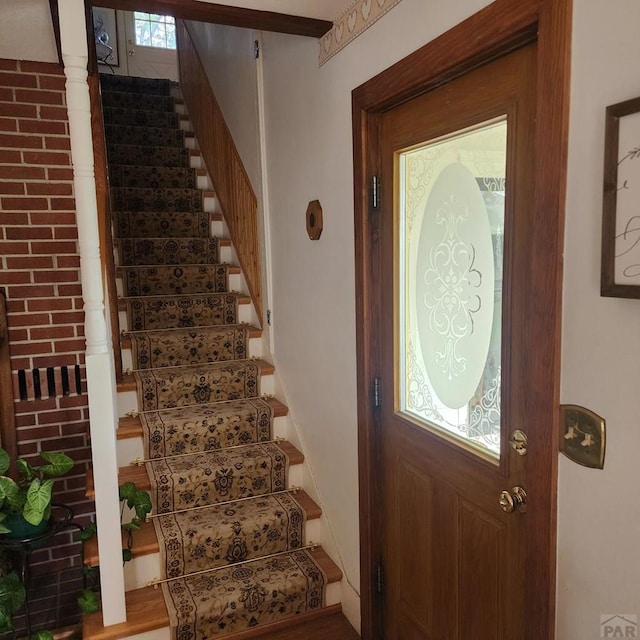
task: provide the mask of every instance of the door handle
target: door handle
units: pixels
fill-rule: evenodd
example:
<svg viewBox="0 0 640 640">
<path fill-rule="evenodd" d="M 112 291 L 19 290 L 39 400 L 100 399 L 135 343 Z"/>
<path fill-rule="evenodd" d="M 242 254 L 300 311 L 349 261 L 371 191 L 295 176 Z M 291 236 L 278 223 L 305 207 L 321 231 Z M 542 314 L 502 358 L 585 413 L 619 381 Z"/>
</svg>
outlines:
<svg viewBox="0 0 640 640">
<path fill-rule="evenodd" d="M 135 54 L 135 50 L 128 50 L 127 52 L 129 56 L 134 56 Z"/>
<path fill-rule="evenodd" d="M 506 490 L 501 491 L 499 503 L 501 509 L 506 513 L 513 513 L 514 511 L 525 512 L 526 510 L 527 494 L 525 489 L 519 486 L 517 486 L 512 489 L 512 493 Z"/>
</svg>

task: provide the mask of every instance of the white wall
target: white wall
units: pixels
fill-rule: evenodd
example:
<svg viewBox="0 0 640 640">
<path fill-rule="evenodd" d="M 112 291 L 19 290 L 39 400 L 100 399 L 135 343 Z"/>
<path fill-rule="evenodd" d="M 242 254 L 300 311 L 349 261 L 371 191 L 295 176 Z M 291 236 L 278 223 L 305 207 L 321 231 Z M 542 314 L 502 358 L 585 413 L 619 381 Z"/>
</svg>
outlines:
<svg viewBox="0 0 640 640">
<path fill-rule="evenodd" d="M 50 8 L 48 0 L 3 0 L 0 4 L 0 59 L 32 60 L 46 62 L 58 62 L 58 58 Z"/>
<path fill-rule="evenodd" d="M 636 32 L 640 19 L 640 4 L 635 0 L 574 0 L 572 85 L 565 255 L 562 381 L 561 401 L 585 405 L 606 418 L 608 434 L 605 470 L 588 470 L 560 457 L 558 569 L 558 640 L 598 638 L 601 613 L 640 614 L 640 574 L 638 570 L 638 551 L 640 540 L 640 467 L 638 463 L 640 400 L 640 301 L 599 297 L 602 206 L 604 118 L 605 106 L 640 96 L 640 40 Z"/>
<path fill-rule="evenodd" d="M 318 485 L 320 503 L 333 531 L 347 580 L 359 592 L 359 563 L 355 311 L 351 90 L 489 3 L 485 0 L 404 0 L 356 40 L 318 69 L 318 41 L 292 36 L 264 33 L 267 153 L 271 217 L 274 343 L 278 370 L 288 391 L 288 402 L 300 428 L 304 449 Z M 305 213 L 309 200 L 319 199 L 323 207 L 324 231 L 319 241 L 310 241 L 306 234 Z M 353 624 L 357 625 L 359 602 L 347 588 L 342 606 Z"/>
</svg>

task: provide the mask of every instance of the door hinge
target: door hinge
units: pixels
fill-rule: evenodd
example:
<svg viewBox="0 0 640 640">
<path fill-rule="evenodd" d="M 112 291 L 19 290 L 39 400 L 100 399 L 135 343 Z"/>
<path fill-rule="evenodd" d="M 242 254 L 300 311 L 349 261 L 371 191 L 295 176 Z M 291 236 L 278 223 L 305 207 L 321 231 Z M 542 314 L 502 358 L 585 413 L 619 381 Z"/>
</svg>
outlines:
<svg viewBox="0 0 640 640">
<path fill-rule="evenodd" d="M 373 401 L 374 407 L 379 408 L 382 404 L 382 379 L 379 377 L 375 377 L 373 381 Z"/>
<path fill-rule="evenodd" d="M 372 176 L 371 191 L 371 203 L 372 209 L 378 209 L 380 205 L 380 178 L 377 176 Z"/>
<path fill-rule="evenodd" d="M 271 326 L 271 321 L 272 313 L 270 309 L 267 309 L 267 325 Z"/>
<path fill-rule="evenodd" d="M 260 44 L 258 40 L 255 40 L 254 43 L 254 58 L 257 59 L 260 57 Z"/>
<path fill-rule="evenodd" d="M 382 564 L 377 564 L 375 573 L 376 587 L 376 591 L 379 595 L 384 593 L 384 572 Z"/>
</svg>

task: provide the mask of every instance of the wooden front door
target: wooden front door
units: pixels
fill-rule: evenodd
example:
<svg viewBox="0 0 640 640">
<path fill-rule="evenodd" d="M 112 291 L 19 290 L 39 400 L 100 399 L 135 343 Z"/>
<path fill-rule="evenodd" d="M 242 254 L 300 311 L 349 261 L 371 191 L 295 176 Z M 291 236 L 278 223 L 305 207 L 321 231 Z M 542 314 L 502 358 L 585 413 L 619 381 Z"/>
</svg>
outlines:
<svg viewBox="0 0 640 640">
<path fill-rule="evenodd" d="M 368 640 L 418 639 L 461 640 L 553 640 L 555 625 L 555 556 L 562 259 L 572 9 L 570 0 L 497 0 L 354 90 L 353 102 L 362 634 Z M 518 429 L 527 437 L 526 453 Z M 456 268 L 443 268 L 444 257 Z M 462 382 L 452 389 L 449 378 Z"/>
<path fill-rule="evenodd" d="M 536 79 L 536 44 L 532 44 L 491 62 L 385 113 L 380 120 L 379 160 L 382 198 L 379 204 L 380 281 L 374 290 L 379 299 L 380 325 L 372 340 L 380 348 L 380 377 L 375 382 L 379 404 L 380 485 L 380 514 L 384 584 L 382 627 L 384 640 L 516 640 L 526 637 L 527 536 L 548 513 L 527 511 L 527 494 L 536 491 L 536 476 L 529 467 L 525 441 L 537 427 L 527 419 L 527 395 L 536 393 L 536 381 L 527 365 L 531 351 L 541 347 L 529 324 L 528 294 L 536 274 L 532 269 L 534 138 Z"/>
</svg>

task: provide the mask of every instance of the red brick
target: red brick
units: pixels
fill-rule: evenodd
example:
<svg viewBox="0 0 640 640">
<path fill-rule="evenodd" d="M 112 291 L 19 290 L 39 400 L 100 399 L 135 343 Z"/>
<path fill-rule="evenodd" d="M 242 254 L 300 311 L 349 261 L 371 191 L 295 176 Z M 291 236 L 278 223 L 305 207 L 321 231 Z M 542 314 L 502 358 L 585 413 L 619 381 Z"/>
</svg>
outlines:
<svg viewBox="0 0 640 640">
<path fill-rule="evenodd" d="M 0 242 L 0 255 L 8 255 L 12 254 L 15 255 L 26 254 L 29 252 L 29 248 L 28 243 L 20 242 Z"/>
<path fill-rule="evenodd" d="M 35 283 L 57 283 L 59 282 L 70 283 L 78 281 L 78 274 L 77 270 L 52 270 L 48 271 L 34 271 L 33 274 Z"/>
<path fill-rule="evenodd" d="M 32 253 L 45 255 L 52 254 L 60 254 L 64 253 L 77 254 L 77 247 L 75 242 L 66 242 L 54 241 L 52 242 L 33 242 L 31 246 Z"/>
<path fill-rule="evenodd" d="M 7 87 L 37 88 L 37 77 L 34 75 L 15 73 L 6 73 L 2 72 L 0 75 L 0 86 Z"/>
<path fill-rule="evenodd" d="M 10 315 L 8 325 L 14 327 L 28 327 L 43 325 L 49 325 L 50 319 L 48 314 L 38 314 L 30 313 L 32 314 L 16 315 Z"/>
<path fill-rule="evenodd" d="M 5 229 L 6 233 L 6 238 L 10 240 L 52 239 L 51 229 L 46 227 L 8 227 Z M 52 250 L 45 252 L 48 253 L 56 252 L 53 246 L 60 243 L 49 243 L 52 245 Z M 32 253 L 41 253 L 35 249 L 32 245 Z M 41 245 L 45 243 L 33 243 L 37 245 Z"/>
<path fill-rule="evenodd" d="M 60 210 L 75 211 L 75 198 L 51 198 L 51 210 Z"/>
<path fill-rule="evenodd" d="M 15 119 L 7 118 L 0 118 L 0 131 L 9 132 L 15 132 L 18 130 L 17 126 L 17 122 Z"/>
<path fill-rule="evenodd" d="M 15 423 L 18 428 L 32 426 L 36 424 L 36 419 L 35 414 L 24 414 L 16 416 Z"/>
<path fill-rule="evenodd" d="M 25 151 L 23 154 L 24 162 L 27 164 L 44 165 L 63 165 L 67 166 L 70 165 L 70 157 L 69 153 L 44 151 L 40 152 L 29 152 Z"/>
<path fill-rule="evenodd" d="M 48 426 L 44 427 L 37 427 L 30 429 L 18 429 L 18 435 L 19 441 L 22 443 L 33 440 L 40 440 L 44 438 L 54 438 L 60 436 L 60 429 L 56 426 Z M 47 415 L 46 413 L 39 413 L 38 416 Z"/>
<path fill-rule="evenodd" d="M 9 297 L 12 298 L 27 298 L 26 299 L 38 297 L 52 297 L 54 294 L 54 289 L 53 285 L 26 285 L 22 286 L 11 286 L 9 289 Z"/>
<path fill-rule="evenodd" d="M 19 355 L 31 355 L 47 353 L 52 353 L 52 346 L 50 342 L 43 342 L 37 343 L 31 342 L 24 344 L 16 344 L 12 345 L 11 350 L 12 354 Z"/>
<path fill-rule="evenodd" d="M 87 401 L 86 397 L 74 395 L 75 396 L 65 396 L 60 399 L 60 407 L 87 407 Z"/>
<path fill-rule="evenodd" d="M 25 89 L 17 88 L 15 91 L 15 102 L 24 102 L 33 104 L 52 105 L 60 105 L 64 104 L 62 92 L 52 91 L 46 91 L 34 89 Z"/>
<path fill-rule="evenodd" d="M 20 257 L 7 257 L 7 269 L 53 269 L 53 258 L 50 256 L 22 256 Z"/>
<path fill-rule="evenodd" d="M 27 456 L 28 455 L 37 453 L 38 449 L 37 448 L 37 443 L 33 442 L 29 443 L 18 443 L 18 452 L 21 457 Z M 30 557 L 30 565 L 34 565 L 33 555 L 34 557 L 35 553 Z"/>
<path fill-rule="evenodd" d="M 3 102 L 14 102 L 14 90 L 12 89 L 0 87 L 0 101 Z"/>
<path fill-rule="evenodd" d="M 2 150 L 2 164 L 17 164 L 22 162 L 22 156 L 20 151 L 10 150 Z"/>
<path fill-rule="evenodd" d="M 15 342 L 26 341 L 28 338 L 28 331 L 25 329 L 9 329 L 9 338 L 10 342 Z"/>
<path fill-rule="evenodd" d="M 52 313 L 52 322 L 55 324 L 69 324 L 84 323 L 84 315 L 85 315 L 83 311 L 74 311 L 76 312 L 58 313 Z"/>
<path fill-rule="evenodd" d="M 25 133 L 32 133 L 51 134 L 66 135 L 66 123 L 59 121 L 51 121 L 25 120 L 21 119 L 18 122 L 19 131 Z"/>
<path fill-rule="evenodd" d="M 65 76 L 40 76 L 39 81 L 39 85 L 41 89 L 65 91 Z"/>
<path fill-rule="evenodd" d="M 26 284 L 31 282 L 31 272 L 25 271 L 17 271 L 13 272 L 9 271 L 0 271 L 0 284 Z"/>
<path fill-rule="evenodd" d="M 57 339 L 60 338 L 71 338 L 75 337 L 74 333 L 74 328 L 70 326 L 49 326 L 51 327 L 33 328 L 29 329 L 30 339 L 33 340 Z"/>
<path fill-rule="evenodd" d="M 32 195 L 72 195 L 72 186 L 68 183 L 51 183 L 46 182 L 42 183 L 27 183 L 26 187 L 27 189 L 27 194 Z"/>
<path fill-rule="evenodd" d="M 76 356 L 72 354 L 50 354 L 42 357 L 37 356 L 32 359 L 33 360 L 32 367 L 45 368 L 49 366 L 59 367 L 60 366 L 74 366 L 76 363 Z M 61 404 L 64 398 L 59 398 Z M 57 408 L 55 406 L 51 408 Z"/>
<path fill-rule="evenodd" d="M 43 210 L 48 208 L 48 201 L 44 198 L 7 198 L 0 198 L 0 205 L 5 210 Z"/>
<path fill-rule="evenodd" d="M 80 422 L 75 422 L 71 423 L 69 422 L 61 424 L 63 435 L 69 435 L 82 434 L 86 436 L 89 432 L 89 424 L 85 421 Z M 81 409 L 80 414 L 84 413 Z"/>
<path fill-rule="evenodd" d="M 10 182 L 4 182 L 0 181 L 0 194 L 24 195 L 25 191 L 25 187 L 24 183 Z"/>
<path fill-rule="evenodd" d="M 17 62 L 16 60 L 6 59 L 0 59 L 0 69 L 3 70 L 9 70 L 16 71 L 17 69 Z"/>
<path fill-rule="evenodd" d="M 80 260 L 79 256 L 57 256 L 57 268 L 69 268 L 74 267 L 79 268 L 80 264 Z"/>
<path fill-rule="evenodd" d="M 45 179 L 45 169 L 40 167 L 26 166 L 6 166 L 0 165 L 0 178 L 11 178 L 23 180 L 34 179 Z"/>
<path fill-rule="evenodd" d="M 28 61 L 20 61 L 20 71 L 27 72 L 55 75 L 63 75 L 63 69 L 61 63 L 56 63 Z"/>
<path fill-rule="evenodd" d="M 44 211 L 46 212 L 32 212 L 30 215 L 30 222 L 34 225 L 59 226 L 59 225 L 74 226 L 76 223 L 76 213 L 54 212 Z"/>
<path fill-rule="evenodd" d="M 68 115 L 66 107 L 41 106 L 39 109 L 40 115 L 41 120 L 57 120 L 68 121 Z"/>
<path fill-rule="evenodd" d="M 82 296 L 82 287 L 78 284 L 58 284 L 58 295 L 63 296 Z M 81 351 L 85 351 L 82 348 Z"/>
<path fill-rule="evenodd" d="M 33 149 L 38 149 L 43 148 L 43 140 L 39 137 L 28 135 L 20 135 L 0 134 L 0 147 L 8 148 Z"/>
<path fill-rule="evenodd" d="M 68 409 L 64 410 L 53 411 L 44 413 L 42 412 L 37 415 L 37 421 L 39 425 L 64 424 L 79 421 L 82 417 L 82 412 L 78 409 Z M 82 441 L 76 446 L 84 446 L 86 442 Z M 59 433 L 54 435 L 61 435 Z"/>
<path fill-rule="evenodd" d="M 12 226 L 29 225 L 29 214 L 25 212 L 6 212 L 6 224 L 11 224 Z"/>
<path fill-rule="evenodd" d="M 47 137 L 45 140 L 45 146 L 47 149 L 58 150 L 71 150 L 70 139 L 67 137 L 57 137 L 59 138 L 51 137 Z"/>
<path fill-rule="evenodd" d="M 0 103 L 0 116 L 31 118 L 37 118 L 37 106 L 33 105 L 13 103 Z"/>
<path fill-rule="evenodd" d="M 56 240 L 74 240 L 78 238 L 77 229 L 74 227 L 59 227 L 54 229 L 54 233 Z"/>
<path fill-rule="evenodd" d="M 75 339 L 71 340 L 56 340 L 54 344 L 54 352 L 56 353 L 75 352 L 84 350 L 86 347 L 86 341 L 83 339 Z"/>
<path fill-rule="evenodd" d="M 7 309 L 8 313 L 21 313 L 25 312 L 25 302 L 22 300 L 7 300 Z"/>
<path fill-rule="evenodd" d="M 47 168 L 47 176 L 49 180 L 56 180 L 73 181 L 73 170 L 65 168 Z"/>
<path fill-rule="evenodd" d="M 27 307 L 30 312 L 61 310 L 70 310 L 72 307 L 72 301 L 68 298 L 54 298 L 50 299 L 45 299 L 27 300 Z"/>
</svg>

